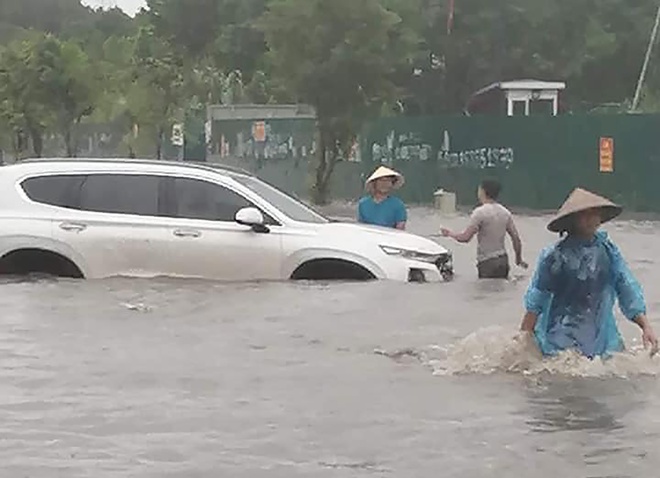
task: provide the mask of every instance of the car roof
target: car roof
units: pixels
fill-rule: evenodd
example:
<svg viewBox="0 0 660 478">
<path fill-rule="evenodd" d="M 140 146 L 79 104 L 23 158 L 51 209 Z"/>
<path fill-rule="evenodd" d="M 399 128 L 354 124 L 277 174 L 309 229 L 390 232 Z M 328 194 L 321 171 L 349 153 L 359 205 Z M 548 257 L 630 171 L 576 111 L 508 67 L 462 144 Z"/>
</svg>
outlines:
<svg viewBox="0 0 660 478">
<path fill-rule="evenodd" d="M 121 158 L 27 158 L 29 159 L 18 160 L 16 163 L 5 166 L 7 168 L 35 165 L 54 166 L 58 164 L 74 164 L 83 166 L 85 163 L 89 164 L 112 165 L 110 164 L 137 166 L 163 166 L 175 168 L 199 170 L 214 172 L 236 177 L 254 176 L 253 173 L 241 168 L 229 166 L 225 164 L 204 162 L 188 161 L 173 161 L 146 159 Z"/>
</svg>

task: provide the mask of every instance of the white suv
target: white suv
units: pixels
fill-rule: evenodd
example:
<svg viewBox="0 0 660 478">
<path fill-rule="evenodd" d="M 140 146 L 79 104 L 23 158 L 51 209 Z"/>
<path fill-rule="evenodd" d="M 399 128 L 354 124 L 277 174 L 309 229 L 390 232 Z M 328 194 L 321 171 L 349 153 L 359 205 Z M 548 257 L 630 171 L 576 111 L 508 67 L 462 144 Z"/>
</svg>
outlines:
<svg viewBox="0 0 660 478">
<path fill-rule="evenodd" d="M 0 168 L 0 274 L 15 275 L 37 273 L 76 278 L 102 278 L 114 276 L 152 277 L 168 276 L 238 281 L 293 279 L 316 280 L 354 280 L 387 279 L 401 281 L 430 282 L 449 278 L 453 275 L 451 254 L 436 242 L 406 232 L 329 220 L 305 205 L 248 173 L 209 164 L 117 159 L 46 159 L 25 161 Z"/>
</svg>

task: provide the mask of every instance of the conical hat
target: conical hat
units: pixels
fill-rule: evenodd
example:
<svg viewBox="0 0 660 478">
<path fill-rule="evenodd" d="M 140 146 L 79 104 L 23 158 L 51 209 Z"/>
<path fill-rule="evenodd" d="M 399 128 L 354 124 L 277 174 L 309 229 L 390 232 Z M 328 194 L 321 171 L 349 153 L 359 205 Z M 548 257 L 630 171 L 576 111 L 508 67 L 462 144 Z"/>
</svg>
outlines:
<svg viewBox="0 0 660 478">
<path fill-rule="evenodd" d="M 370 177 L 366 180 L 365 185 L 366 188 L 369 189 L 372 182 L 378 179 L 385 177 L 395 177 L 396 181 L 394 184 L 394 190 L 402 187 L 405 182 L 404 176 L 398 172 L 384 166 L 381 166 L 375 170 Z"/>
<path fill-rule="evenodd" d="M 552 232 L 564 232 L 570 224 L 570 218 L 573 214 L 590 209 L 597 208 L 601 209 L 602 221 L 603 223 L 611 220 L 618 216 L 622 212 L 622 208 L 609 200 L 586 190 L 581 188 L 576 188 L 570 195 L 558 211 L 553 219 L 548 225 L 548 229 Z"/>
</svg>

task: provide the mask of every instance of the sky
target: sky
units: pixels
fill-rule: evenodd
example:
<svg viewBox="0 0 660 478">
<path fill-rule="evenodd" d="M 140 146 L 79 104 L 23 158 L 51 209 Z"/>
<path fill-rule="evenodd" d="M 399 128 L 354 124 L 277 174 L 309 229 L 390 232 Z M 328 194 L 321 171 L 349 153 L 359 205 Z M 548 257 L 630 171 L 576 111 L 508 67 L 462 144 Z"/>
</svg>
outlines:
<svg viewBox="0 0 660 478">
<path fill-rule="evenodd" d="M 82 0 L 82 3 L 94 7 L 102 6 L 107 7 L 118 6 L 128 14 L 133 16 L 141 7 L 145 6 L 145 0 Z"/>
</svg>

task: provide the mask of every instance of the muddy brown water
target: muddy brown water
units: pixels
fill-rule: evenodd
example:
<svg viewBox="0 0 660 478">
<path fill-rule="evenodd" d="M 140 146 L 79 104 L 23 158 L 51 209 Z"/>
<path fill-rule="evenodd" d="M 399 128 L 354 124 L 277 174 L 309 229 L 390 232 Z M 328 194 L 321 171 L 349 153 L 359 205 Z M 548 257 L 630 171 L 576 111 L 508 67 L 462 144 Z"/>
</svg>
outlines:
<svg viewBox="0 0 660 478">
<path fill-rule="evenodd" d="M 593 364 L 569 356 L 549 366 L 511 367 L 511 339 L 522 315 L 522 297 L 531 271 L 516 270 L 511 282 L 477 282 L 474 267 L 474 246 L 453 245 L 458 275 L 453 283 L 418 285 L 378 282 L 362 284 L 222 283 L 175 280 L 140 280 L 3 282 L 0 302 L 0 477 L 287 477 L 504 477 L 517 475 L 539 477 L 656 477 L 660 464 L 660 402 L 657 378 L 660 364 L 641 353 L 607 364 Z M 655 222 L 622 221 L 608 227 L 646 289 L 651 320 L 660 329 L 660 273 L 655 266 L 660 228 Z M 529 262 L 554 237 L 543 230 L 546 217 L 519 217 Z M 441 226 L 464 226 L 465 217 L 442 218 L 426 208 L 411 211 L 410 230 L 429 236 Z M 639 337 L 635 327 L 622 321 L 621 329 L 632 349 Z"/>
</svg>

